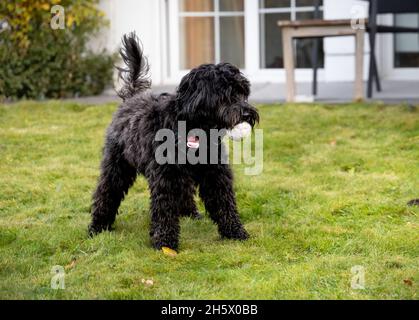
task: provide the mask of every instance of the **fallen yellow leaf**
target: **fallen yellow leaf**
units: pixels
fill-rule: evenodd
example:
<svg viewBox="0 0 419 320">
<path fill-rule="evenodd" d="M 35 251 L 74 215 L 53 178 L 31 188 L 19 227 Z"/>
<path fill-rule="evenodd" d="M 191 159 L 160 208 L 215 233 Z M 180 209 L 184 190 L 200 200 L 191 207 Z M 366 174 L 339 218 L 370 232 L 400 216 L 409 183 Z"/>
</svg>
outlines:
<svg viewBox="0 0 419 320">
<path fill-rule="evenodd" d="M 70 264 L 66 265 L 65 268 L 69 269 L 73 268 L 76 264 L 76 260 L 74 260 L 76 259 L 72 260 Z"/>
<path fill-rule="evenodd" d="M 405 284 L 409 286 L 412 286 L 413 285 L 413 281 L 410 279 L 405 279 L 403 280 L 404 284 Z"/>
<path fill-rule="evenodd" d="M 145 280 L 147 279 L 142 279 L 141 281 L 144 285 L 148 286 L 152 286 L 154 283 L 155 282 L 151 279 L 149 279 Z"/>
<path fill-rule="evenodd" d="M 178 253 L 174 250 L 168 247 L 162 247 L 162 250 L 165 255 L 172 256 L 176 256 L 177 254 Z"/>
</svg>

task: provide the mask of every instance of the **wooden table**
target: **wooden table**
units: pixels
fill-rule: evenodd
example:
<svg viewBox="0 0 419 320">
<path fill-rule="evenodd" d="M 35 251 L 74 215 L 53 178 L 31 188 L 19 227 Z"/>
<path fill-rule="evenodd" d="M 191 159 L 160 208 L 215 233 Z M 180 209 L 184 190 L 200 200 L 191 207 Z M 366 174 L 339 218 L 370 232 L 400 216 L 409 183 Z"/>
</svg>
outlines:
<svg viewBox="0 0 419 320">
<path fill-rule="evenodd" d="M 357 101 L 363 100 L 364 96 L 363 89 L 364 44 L 365 29 L 353 29 L 351 26 L 351 20 L 302 20 L 300 21 L 278 21 L 278 26 L 282 28 L 283 53 L 284 59 L 284 65 L 286 72 L 286 87 L 287 91 L 286 98 L 286 102 L 294 102 L 296 90 L 294 72 L 295 67 L 293 49 L 293 40 L 299 38 L 321 38 L 331 36 L 355 36 L 356 47 L 355 54 L 355 85 L 354 100 Z"/>
</svg>

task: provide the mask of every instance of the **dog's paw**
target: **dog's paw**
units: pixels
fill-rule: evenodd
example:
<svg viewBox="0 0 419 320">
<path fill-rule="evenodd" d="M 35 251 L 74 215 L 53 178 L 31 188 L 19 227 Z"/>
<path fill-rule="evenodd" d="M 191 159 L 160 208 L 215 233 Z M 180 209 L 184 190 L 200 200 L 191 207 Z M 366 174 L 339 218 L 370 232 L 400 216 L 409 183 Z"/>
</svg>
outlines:
<svg viewBox="0 0 419 320">
<path fill-rule="evenodd" d="M 239 240 L 243 241 L 248 239 L 250 237 L 247 231 L 242 227 L 239 228 L 235 230 L 231 230 L 230 232 L 225 232 L 221 234 L 222 238 L 230 239 L 235 240 Z"/>
<path fill-rule="evenodd" d="M 409 206 L 419 206 L 419 197 L 418 199 L 414 199 L 409 201 L 407 204 Z"/>
<path fill-rule="evenodd" d="M 250 236 L 246 230 L 245 229 L 241 229 L 241 230 L 234 234 L 233 235 L 232 239 L 239 240 L 243 240 L 241 241 L 247 240 Z"/>
<path fill-rule="evenodd" d="M 170 245 L 164 244 L 161 242 L 152 242 L 152 247 L 156 250 L 161 251 L 159 250 L 163 250 L 163 248 L 168 248 L 175 251 L 175 252 L 178 251 L 178 245 L 173 243 L 173 244 Z"/>
<path fill-rule="evenodd" d="M 103 231 L 104 230 L 99 229 L 95 226 L 91 224 L 88 227 L 87 232 L 89 237 L 93 238 L 96 235 Z"/>
<path fill-rule="evenodd" d="M 104 225 L 90 224 L 88 227 L 88 235 L 89 237 L 93 237 L 98 234 L 104 231 L 113 231 L 113 228 L 109 225 Z"/>
<path fill-rule="evenodd" d="M 178 247 L 178 242 L 177 240 L 173 240 L 165 239 L 155 236 L 152 236 L 151 238 L 151 242 L 154 249 L 158 250 L 162 250 L 163 247 L 167 247 L 173 250 L 177 251 Z"/>
</svg>

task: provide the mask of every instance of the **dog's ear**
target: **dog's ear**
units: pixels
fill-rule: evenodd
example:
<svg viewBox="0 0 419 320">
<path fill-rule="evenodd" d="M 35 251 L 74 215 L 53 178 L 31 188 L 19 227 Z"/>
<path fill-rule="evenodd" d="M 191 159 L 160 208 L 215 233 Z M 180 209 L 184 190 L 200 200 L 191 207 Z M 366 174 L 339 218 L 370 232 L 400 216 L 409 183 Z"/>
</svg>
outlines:
<svg viewBox="0 0 419 320">
<path fill-rule="evenodd" d="M 180 113 L 189 118 L 202 113 L 210 112 L 217 103 L 218 96 L 215 92 L 215 81 L 209 81 L 209 78 L 192 71 L 183 77 L 177 91 L 176 99 Z"/>
</svg>

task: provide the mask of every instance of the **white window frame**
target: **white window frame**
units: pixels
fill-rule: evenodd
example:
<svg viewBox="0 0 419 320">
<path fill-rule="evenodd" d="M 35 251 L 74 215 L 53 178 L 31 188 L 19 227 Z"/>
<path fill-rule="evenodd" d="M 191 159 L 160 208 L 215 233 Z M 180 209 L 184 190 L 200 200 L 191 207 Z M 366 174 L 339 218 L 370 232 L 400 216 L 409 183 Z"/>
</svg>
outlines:
<svg viewBox="0 0 419 320">
<path fill-rule="evenodd" d="M 259 9 L 259 0 L 244 0 L 244 16 L 245 48 L 244 56 L 245 58 L 245 68 L 241 71 L 253 82 L 268 82 L 281 83 L 285 82 L 285 69 L 269 69 L 260 67 L 260 33 L 259 29 L 261 12 L 291 12 L 291 18 L 295 17 L 297 12 L 301 12 L 314 11 L 314 6 L 308 7 L 296 7 L 296 0 L 291 0 L 291 8 L 285 8 Z M 164 82 L 168 84 L 175 84 L 179 82 L 181 78 L 189 72 L 189 70 L 181 70 L 180 65 L 180 42 L 179 17 L 186 16 L 232 16 L 243 16 L 243 12 L 219 12 L 217 9 L 212 12 L 180 13 L 179 0 L 167 0 L 168 17 L 167 30 L 168 45 L 167 56 L 168 73 L 164 78 Z M 300 82 L 308 82 L 312 81 L 312 69 L 295 69 L 296 80 Z M 324 81 L 325 75 L 324 68 L 318 69 L 318 81 Z M 217 58 L 217 51 L 219 55 L 219 40 L 217 38 L 215 43 L 216 57 L 216 61 L 219 61 L 219 56 Z M 215 32 L 215 37 L 219 37 L 219 32 Z M 220 20 L 216 18 L 215 21 Z"/>
<path fill-rule="evenodd" d="M 379 40 L 376 54 L 379 53 L 378 61 L 382 62 L 378 69 L 380 78 L 384 79 L 400 81 L 415 81 L 419 80 L 419 68 L 396 68 L 394 65 L 394 34 L 377 34 Z M 394 14 L 387 14 L 380 17 L 380 23 L 387 25 L 394 25 Z"/>
<path fill-rule="evenodd" d="M 221 54 L 220 37 L 220 17 L 244 17 L 245 15 L 244 11 L 220 11 L 220 0 L 213 0 L 214 4 L 214 11 L 206 12 L 178 12 L 178 18 L 187 17 L 207 17 L 214 18 L 214 48 L 215 52 L 214 56 L 215 60 L 215 63 L 219 63 Z"/>
</svg>

